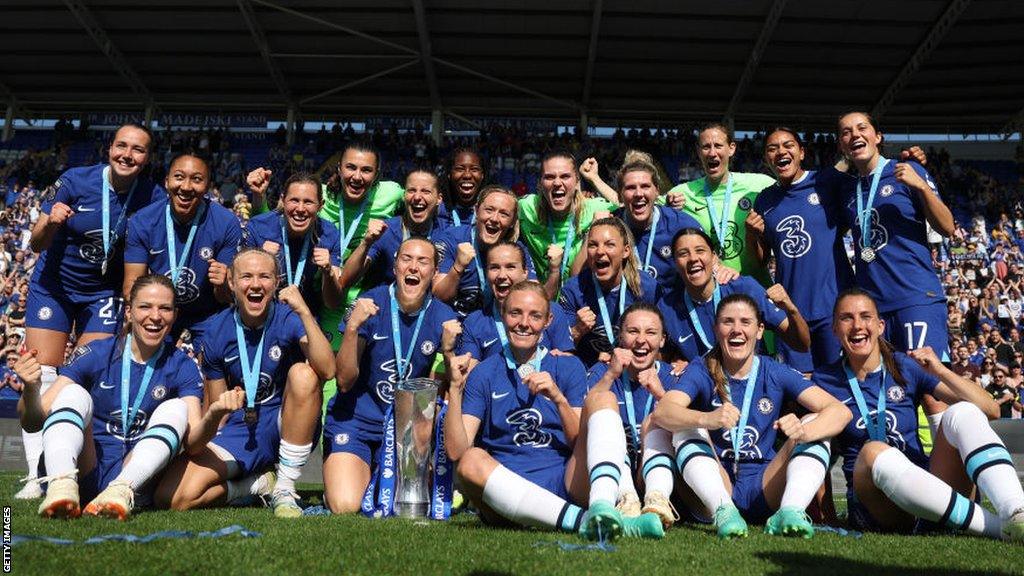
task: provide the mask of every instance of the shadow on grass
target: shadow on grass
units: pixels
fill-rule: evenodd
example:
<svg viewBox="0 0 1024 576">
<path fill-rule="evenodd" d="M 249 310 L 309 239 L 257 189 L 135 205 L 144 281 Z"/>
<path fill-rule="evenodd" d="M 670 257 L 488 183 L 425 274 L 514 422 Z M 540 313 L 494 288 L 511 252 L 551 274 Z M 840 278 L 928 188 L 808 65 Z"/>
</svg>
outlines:
<svg viewBox="0 0 1024 576">
<path fill-rule="evenodd" d="M 997 576 L 1019 574 L 1014 572 L 984 570 L 954 569 L 933 566 L 929 567 L 902 565 L 885 565 L 840 557 L 833 557 L 810 553 L 788 552 L 761 552 L 754 555 L 774 564 L 774 569 L 768 569 L 768 574 L 799 574 L 826 573 L 832 576 L 935 576 L 943 574 L 953 574 L 965 576 Z"/>
</svg>

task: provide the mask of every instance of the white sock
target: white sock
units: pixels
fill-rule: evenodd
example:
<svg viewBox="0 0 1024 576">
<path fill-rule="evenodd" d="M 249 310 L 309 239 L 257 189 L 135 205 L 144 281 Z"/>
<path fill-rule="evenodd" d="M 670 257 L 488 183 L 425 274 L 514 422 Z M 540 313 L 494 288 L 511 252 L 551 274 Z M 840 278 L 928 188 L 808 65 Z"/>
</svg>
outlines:
<svg viewBox="0 0 1024 576">
<path fill-rule="evenodd" d="M 830 459 L 830 443 L 826 440 L 809 443 L 802 443 L 795 446 L 786 468 L 786 483 L 780 504 L 780 508 L 790 507 L 805 510 L 812 500 L 825 479 Z"/>
<path fill-rule="evenodd" d="M 671 495 L 674 485 L 674 478 L 672 436 L 668 431 L 651 425 L 644 438 L 643 459 L 643 474 L 646 493 L 659 492 L 667 497 Z"/>
<path fill-rule="evenodd" d="M 32 433 L 22 430 L 23 445 L 25 453 L 29 478 L 36 478 L 38 474 L 38 464 L 43 452 L 42 435 L 41 431 L 33 432 Z M 41 365 L 41 385 L 39 391 L 40 395 L 44 394 L 51 386 L 55 382 L 57 377 L 56 368 L 52 366 Z"/>
<path fill-rule="evenodd" d="M 731 502 L 731 495 L 726 489 L 720 473 L 720 467 L 713 448 L 701 430 L 694 429 L 673 433 L 672 443 L 676 451 L 676 463 L 684 482 L 690 486 L 709 512 L 714 513 L 719 506 Z"/>
<path fill-rule="evenodd" d="M 226 502 L 230 503 L 238 499 L 252 495 L 254 485 L 260 475 L 258 474 L 252 474 L 245 477 L 227 480 L 226 485 L 227 492 L 226 497 Z"/>
<path fill-rule="evenodd" d="M 619 413 L 610 409 L 600 409 L 589 416 L 587 432 L 587 459 L 590 481 L 590 491 L 589 502 L 591 506 L 598 502 L 605 502 L 615 506 L 618 493 L 622 466 L 627 456 L 626 439 Z M 627 465 L 626 477 L 630 475 Z"/>
<path fill-rule="evenodd" d="M 634 481 L 632 465 L 630 458 L 627 453 L 619 467 L 620 475 L 618 486 L 617 496 L 621 496 L 627 494 L 636 494 L 637 492 Z"/>
<path fill-rule="evenodd" d="M 934 445 L 934 440 L 937 436 L 939 425 L 946 411 L 942 411 L 934 414 L 925 414 L 926 418 L 932 439 Z"/>
<path fill-rule="evenodd" d="M 569 532 L 578 531 L 583 515 L 583 510 L 541 487 L 517 475 L 500 464 L 489 476 L 483 489 L 483 501 L 495 511 L 511 521 L 527 526 L 553 528 Z"/>
<path fill-rule="evenodd" d="M 987 418 L 976 405 L 966 402 L 958 402 L 946 410 L 942 428 L 945 437 L 958 452 L 963 460 L 968 475 L 993 504 L 1002 519 L 1007 519 L 1024 508 L 1024 493 L 1011 458 L 1002 441 L 992 429 Z"/>
<path fill-rule="evenodd" d="M 178 452 L 188 424 L 188 408 L 183 399 L 175 398 L 163 402 L 154 410 L 144 431 L 130 453 L 130 458 L 114 481 L 128 482 L 133 490 L 137 490 L 167 465 Z"/>
<path fill-rule="evenodd" d="M 69 384 L 62 388 L 52 404 L 41 434 L 47 476 L 58 476 L 72 473 L 77 467 L 77 461 L 84 445 L 84 430 L 91 420 L 93 404 L 90 393 L 77 384 Z"/>
<path fill-rule="evenodd" d="M 304 445 L 296 445 L 282 439 L 279 446 L 279 454 L 277 468 L 277 481 L 274 489 L 295 492 L 295 482 L 301 475 L 302 468 L 306 463 L 312 448 L 312 442 Z"/>
<path fill-rule="evenodd" d="M 901 451 L 895 448 L 888 448 L 876 457 L 872 471 L 872 478 L 876 486 L 893 502 L 903 510 L 917 517 L 951 527 L 994 538 L 1000 538 L 1001 522 L 998 517 L 956 492 L 940 479 L 913 464 Z"/>
</svg>

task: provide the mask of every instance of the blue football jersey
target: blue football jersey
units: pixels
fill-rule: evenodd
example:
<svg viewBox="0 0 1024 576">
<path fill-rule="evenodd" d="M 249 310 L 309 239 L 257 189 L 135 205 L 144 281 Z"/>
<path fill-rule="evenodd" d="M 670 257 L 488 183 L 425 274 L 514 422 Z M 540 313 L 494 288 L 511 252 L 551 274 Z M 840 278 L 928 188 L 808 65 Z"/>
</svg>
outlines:
<svg viewBox="0 0 1024 576">
<path fill-rule="evenodd" d="M 926 235 L 926 219 L 923 204 L 917 192 L 910 189 L 895 178 L 894 173 L 896 162 L 890 160 L 883 168 L 871 211 L 870 244 L 874 252 L 874 260 L 866 263 L 862 258 L 862 234 L 857 207 L 856 179 L 845 185 L 842 203 L 845 222 L 852 230 L 856 255 L 856 283 L 875 299 L 880 312 L 885 313 L 909 306 L 945 301 L 945 296 L 937 274 L 934 269 Z M 925 169 L 914 161 L 908 163 L 931 187 L 931 193 L 938 195 L 934 182 Z M 859 178 L 863 198 L 866 203 L 874 175 Z"/>
<path fill-rule="evenodd" d="M 215 202 L 203 199 L 206 208 L 197 225 L 196 232 L 188 256 L 182 254 L 191 229 L 191 223 L 181 224 L 175 221 L 173 226 L 177 256 L 179 263 L 184 255 L 184 265 L 179 272 L 176 288 L 179 317 L 187 319 L 185 325 L 201 321 L 224 307 L 214 297 L 214 286 L 208 281 L 209 260 L 212 259 L 230 266 L 241 242 L 242 230 L 237 218 L 232 212 Z M 141 210 L 133 216 L 129 223 L 125 252 L 125 263 L 146 264 L 150 272 L 170 276 L 170 255 L 167 240 L 166 212 L 168 205 L 166 198 Z"/>
<path fill-rule="evenodd" d="M 666 347 L 673 347 L 680 352 L 682 356 L 691 362 L 704 355 L 710 350 L 695 332 L 684 298 L 685 288 L 681 285 L 668 293 L 657 304 L 664 317 L 666 334 Z M 722 298 L 734 293 L 746 294 L 754 299 L 760 309 L 768 328 L 775 329 L 787 318 L 786 314 L 768 300 L 765 289 L 753 277 L 741 276 L 721 286 L 720 291 Z M 716 339 L 714 330 L 715 304 L 712 298 L 705 302 L 694 301 L 694 308 L 704 333 L 709 340 L 710 346 L 714 346 Z"/>
<path fill-rule="evenodd" d="M 375 432 L 380 431 L 387 405 L 392 404 L 395 389 L 399 382 L 391 321 L 391 303 L 388 286 L 379 286 L 363 293 L 358 297 L 371 299 L 378 307 L 378 312 L 363 323 L 358 330 L 359 337 L 366 343 L 360 360 L 358 378 L 347 392 L 339 392 L 328 406 L 328 411 L 342 412 L 354 410 L 355 418 L 360 424 Z M 429 305 L 421 314 L 425 314 L 416 341 L 411 342 L 419 314 L 411 316 L 399 310 L 399 328 L 402 354 L 411 358 L 406 378 L 427 377 L 430 373 L 436 354 L 440 347 L 443 322 L 456 318 L 454 311 L 439 299 L 431 298 Z M 348 315 L 339 325 L 339 333 L 344 333 Z"/>
<path fill-rule="evenodd" d="M 484 303 L 478 264 L 485 265 L 486 259 L 486 253 L 479 243 L 475 246 L 477 255 L 469 264 L 460 276 L 457 295 L 452 303 L 452 308 L 462 317 L 482 308 Z M 461 226 L 452 226 L 441 232 L 434 240 L 441 257 L 441 262 L 437 271 L 445 274 L 449 273 L 455 263 L 459 243 L 468 243 L 472 241 L 474 226 L 465 224 Z M 533 280 L 537 278 L 532 260 L 526 246 L 519 242 L 519 246 L 523 249 L 528 278 Z"/>
<path fill-rule="evenodd" d="M 402 217 L 398 215 L 390 218 L 385 221 L 387 228 L 381 236 L 368 250 L 366 256 L 369 261 L 368 265 L 365 269 L 364 274 L 368 279 L 367 285 L 389 284 L 395 281 L 394 272 L 394 266 L 397 252 L 402 242 L 409 237 L 403 227 Z M 442 231 L 451 226 L 447 220 L 439 217 L 435 217 L 430 231 L 426 237 L 429 241 L 440 238 Z"/>
<path fill-rule="evenodd" d="M 803 316 L 809 321 L 831 317 L 834 303 L 839 292 L 853 285 L 853 274 L 840 233 L 842 229 L 839 201 L 843 183 L 851 178 L 832 169 L 819 172 L 806 172 L 803 179 L 787 187 L 777 183 L 763 190 L 754 201 L 754 209 L 765 221 L 764 239 L 776 258 L 775 280 L 784 287 Z"/>
<path fill-rule="evenodd" d="M 481 424 L 475 444 L 486 451 L 500 463 L 517 474 L 528 474 L 549 468 L 563 467 L 572 454 L 573 446 L 567 441 L 557 407 L 552 401 L 541 395 L 531 395 L 515 371 L 508 368 L 504 355 L 496 355 L 483 361 L 470 372 L 463 395 L 463 414 L 480 418 Z M 571 406 L 582 407 L 586 389 L 586 372 L 583 365 L 576 357 L 547 355 L 541 360 L 540 371 L 549 373 Z"/>
<path fill-rule="evenodd" d="M 773 425 L 779 417 L 784 402 L 796 400 L 803 391 L 813 385 L 795 370 L 766 356 L 760 356 L 759 367 L 750 404 L 748 420 L 742 434 L 739 459 L 740 464 L 769 462 L 776 455 L 775 444 L 777 433 Z M 690 363 L 677 382 L 671 388 L 686 393 L 691 399 L 689 409 L 710 413 L 720 407 L 724 401 L 716 392 L 714 382 L 704 360 L 704 358 Z M 708 431 L 716 452 L 724 464 L 735 461 L 732 439 L 733 429 L 721 429 Z M 748 379 L 727 378 L 731 404 L 742 410 Z"/>
<path fill-rule="evenodd" d="M 678 273 L 676 269 L 672 252 L 672 239 L 679 230 L 686 228 L 702 229 L 699 222 L 690 215 L 667 206 L 654 205 L 653 209 L 658 212 L 658 220 L 654 231 L 649 227 L 642 230 L 632 228 L 631 221 L 627 218 L 625 208 L 619 208 L 612 214 L 630 225 L 636 244 L 635 250 L 642 269 L 655 278 L 663 291 L 667 291 L 679 283 Z M 650 254 L 649 261 L 646 257 Z"/>
<path fill-rule="evenodd" d="M 166 192 L 151 181 L 139 177 L 130 190 L 120 194 L 111 192 L 109 202 L 110 251 L 107 275 L 101 274 L 104 257 L 103 220 L 103 177 L 108 165 L 100 165 L 70 169 L 61 175 L 44 196 L 41 211 L 48 215 L 54 204 L 59 202 L 69 206 L 74 213 L 57 231 L 49 248 L 42 253 L 36 266 L 32 281 L 63 292 L 73 298 L 78 294 L 107 297 L 120 294 L 123 280 L 123 253 L 128 221 L 132 214 L 155 201 L 166 198 Z"/>
<path fill-rule="evenodd" d="M 495 321 L 502 322 L 500 315 L 496 318 L 494 306 L 487 306 L 470 314 L 463 322 L 463 331 L 460 344 L 457 351 L 458 354 L 470 353 L 474 359 L 482 360 L 494 355 L 502 355 L 502 344 Z M 539 344 L 549 349 L 571 352 L 576 349 L 571 337 L 568 320 L 563 309 L 553 302 L 550 307 L 552 318 L 551 324 L 543 331 Z"/>
<path fill-rule="evenodd" d="M 92 431 L 95 441 L 107 444 L 122 443 L 129 449 L 144 431 L 154 410 L 165 400 L 175 398 L 194 397 L 203 402 L 203 381 L 196 363 L 187 354 L 169 345 L 165 345 L 156 363 L 145 394 L 142 398 L 137 412 L 128 412 L 132 417 L 127 435 L 123 431 L 121 399 L 121 371 L 125 339 L 113 337 L 94 341 L 77 348 L 68 364 L 59 369 L 59 374 L 68 378 L 89 391 L 93 401 Z M 146 365 L 133 360 L 130 367 L 128 398 L 130 411 L 141 388 Z"/>
<path fill-rule="evenodd" d="M 924 371 L 916 362 L 904 354 L 896 351 L 895 360 L 900 372 L 906 382 L 905 387 L 898 384 L 887 370 L 884 374 L 884 386 L 880 386 L 883 370 L 871 372 L 859 385 L 873 423 L 876 419 L 880 388 L 884 388 L 886 396 L 885 417 L 886 442 L 906 454 L 911 461 L 927 469 L 928 459 L 923 450 L 918 435 L 918 408 L 922 395 L 932 393 L 939 381 L 933 376 Z M 813 382 L 845 404 L 853 413 L 854 417 L 833 441 L 833 453 L 843 455 L 843 470 L 848 483 L 852 484 L 853 469 L 861 448 L 869 439 L 865 418 L 853 397 L 842 360 L 815 371 L 812 376 Z"/>
<path fill-rule="evenodd" d="M 579 275 L 572 277 L 562 286 L 560 303 L 572 326 L 578 322 L 577 311 L 588 306 L 597 317 L 594 328 L 580 339 L 577 345 L 578 356 L 588 367 L 596 363 L 601 352 L 611 352 L 614 347 L 604 326 L 594 282 L 594 275 L 588 268 L 584 268 Z M 661 298 L 661 290 L 656 280 L 647 274 L 640 273 L 641 294 L 636 294 L 625 285 L 627 291 L 622 309 L 619 308 L 620 286 L 604 293 L 604 300 L 613 334 L 611 338 L 617 338 L 621 313 L 634 302 L 641 301 L 654 304 Z"/>
</svg>

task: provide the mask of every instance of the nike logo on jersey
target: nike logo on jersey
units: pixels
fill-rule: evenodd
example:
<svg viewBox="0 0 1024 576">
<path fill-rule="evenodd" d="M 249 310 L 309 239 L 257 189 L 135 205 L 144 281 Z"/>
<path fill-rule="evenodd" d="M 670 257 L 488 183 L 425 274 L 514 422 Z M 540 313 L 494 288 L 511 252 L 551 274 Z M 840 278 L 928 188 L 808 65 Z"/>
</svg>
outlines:
<svg viewBox="0 0 1024 576">
<path fill-rule="evenodd" d="M 103 381 L 102 380 L 99 384 L 99 388 L 105 390 L 114 388 L 114 384 L 109 384 Z"/>
<path fill-rule="evenodd" d="M 694 336 L 691 334 L 689 335 L 684 337 L 680 336 L 678 340 L 680 344 L 682 344 Z"/>
<path fill-rule="evenodd" d="M 103 321 L 103 325 L 106 326 L 116 325 L 118 320 L 114 319 L 104 319 Z"/>
<path fill-rule="evenodd" d="M 493 338 L 495 339 L 488 340 L 483 343 L 483 345 L 485 348 L 490 346 L 495 343 L 498 339 L 499 338 Z"/>
<path fill-rule="evenodd" d="M 382 341 L 387 339 L 388 337 L 385 335 L 380 335 L 376 333 L 372 333 L 372 339 L 375 341 Z"/>
<path fill-rule="evenodd" d="M 506 392 L 501 394 L 498 394 L 493 392 L 492 391 L 491 396 L 493 400 L 498 400 L 507 396 L 511 393 L 510 392 Z"/>
<path fill-rule="evenodd" d="M 763 212 L 762 217 L 767 215 L 774 211 L 776 207 L 770 207 Z"/>
<path fill-rule="evenodd" d="M 90 208 L 80 205 L 76 208 L 75 212 L 94 212 L 98 209 L 94 208 Z"/>
<path fill-rule="evenodd" d="M 238 359 L 239 357 L 239 355 L 235 355 L 233 356 L 225 357 L 224 360 L 226 362 L 231 362 Z"/>
<path fill-rule="evenodd" d="M 157 255 L 162 253 L 165 252 L 165 249 L 156 250 L 150 249 L 149 250 L 149 254 L 152 255 Z"/>
</svg>

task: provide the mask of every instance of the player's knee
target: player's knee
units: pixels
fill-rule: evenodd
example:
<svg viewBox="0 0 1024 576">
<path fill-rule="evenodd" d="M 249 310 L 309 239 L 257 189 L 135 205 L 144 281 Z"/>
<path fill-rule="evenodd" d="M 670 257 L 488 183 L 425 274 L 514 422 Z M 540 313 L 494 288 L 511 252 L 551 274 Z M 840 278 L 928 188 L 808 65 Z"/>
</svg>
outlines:
<svg viewBox="0 0 1024 576">
<path fill-rule="evenodd" d="M 592 414 L 601 409 L 607 409 L 618 410 L 617 398 L 613 392 L 601 390 L 603 391 L 592 391 L 588 393 L 585 399 L 585 407 L 588 413 Z"/>
<path fill-rule="evenodd" d="M 339 489 L 325 491 L 325 500 L 328 507 L 333 514 L 350 514 L 358 512 L 362 506 L 363 494 L 357 494 L 353 492 Z"/>
<path fill-rule="evenodd" d="M 494 466 L 493 460 L 484 450 L 474 447 L 464 452 L 459 461 L 456 472 L 460 479 L 473 485 L 481 487 L 486 483 L 486 479 L 493 470 Z"/>
<path fill-rule="evenodd" d="M 317 394 L 322 393 L 322 384 L 319 378 L 313 369 L 307 364 L 303 362 L 299 362 L 292 365 L 288 372 L 287 378 L 286 395 L 298 395 L 303 397 L 307 397 L 312 394 Z"/>
<path fill-rule="evenodd" d="M 960 430 L 965 425 L 971 427 L 975 426 L 978 421 L 987 422 L 987 418 L 980 408 L 971 402 L 961 401 L 952 405 L 943 413 L 941 423 L 943 430 L 950 433 L 954 433 Z"/>
<path fill-rule="evenodd" d="M 857 458 L 856 466 L 862 466 L 870 470 L 874 465 L 875 459 L 883 452 L 891 447 L 885 443 L 872 440 L 864 444 Z"/>
</svg>

